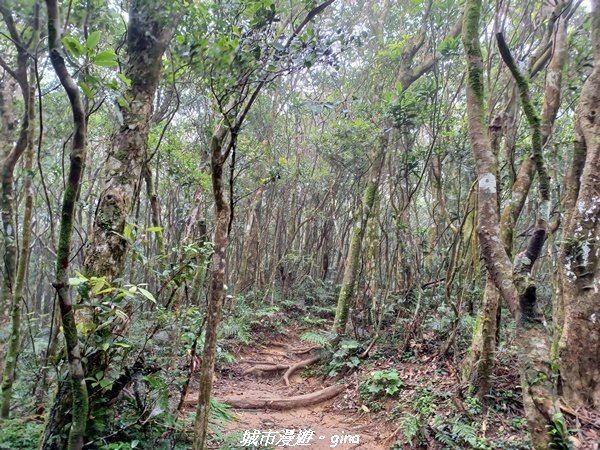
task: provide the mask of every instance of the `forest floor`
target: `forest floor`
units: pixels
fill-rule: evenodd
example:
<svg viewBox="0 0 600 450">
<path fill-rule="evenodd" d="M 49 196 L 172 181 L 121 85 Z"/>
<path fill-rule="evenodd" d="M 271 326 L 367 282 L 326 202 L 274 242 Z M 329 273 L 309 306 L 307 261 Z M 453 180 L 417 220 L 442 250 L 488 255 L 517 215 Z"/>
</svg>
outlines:
<svg viewBox="0 0 600 450">
<path fill-rule="evenodd" d="M 347 405 L 348 395 L 345 391 L 333 398 L 311 406 L 294 408 L 289 410 L 263 409 L 233 409 L 234 421 L 223 424 L 223 433 L 231 434 L 230 442 L 231 448 L 244 448 L 244 431 L 246 435 L 245 442 L 249 442 L 252 433 L 264 442 L 263 448 L 279 448 L 294 447 L 320 450 L 333 448 L 345 450 L 356 449 L 381 450 L 390 448 L 383 443 L 384 437 L 392 434 L 391 425 L 374 420 L 364 411 L 349 410 Z M 274 337 L 264 343 L 254 343 L 239 350 L 236 364 L 219 370 L 214 386 L 214 395 L 218 400 L 231 399 L 247 401 L 269 398 L 289 398 L 321 391 L 325 386 L 320 378 L 308 369 L 298 371 L 289 377 L 289 387 L 285 383 L 283 377 L 285 369 L 266 371 L 257 370 L 247 373 L 260 362 L 264 365 L 289 366 L 306 359 L 308 354 L 297 351 L 310 348 L 295 335 Z M 234 447 L 232 440 L 238 440 L 239 446 Z"/>
<path fill-rule="evenodd" d="M 325 378 L 318 364 L 297 370 L 289 378 L 289 387 L 283 378 L 287 368 L 314 355 L 306 350 L 311 346 L 300 340 L 300 331 L 291 326 L 282 333 L 253 333 L 253 341 L 233 351 L 236 363 L 222 364 L 216 369 L 213 396 L 222 403 L 245 403 L 243 408 L 230 408 L 233 419 L 219 424 L 219 444 L 212 447 L 220 450 L 266 448 L 354 449 L 373 450 L 396 449 L 476 449 L 521 450 L 530 449 L 523 412 L 514 355 L 505 351 L 498 351 L 498 361 L 493 376 L 495 387 L 488 397 L 488 407 L 484 408 L 476 398 L 470 395 L 468 385 L 460 381 L 457 366 L 449 359 L 441 358 L 434 348 L 415 345 L 408 355 L 393 354 L 395 347 L 382 341 L 372 350 L 373 358 L 365 360 L 352 372 L 343 377 Z M 342 386 L 333 398 L 309 406 L 280 410 L 262 405 L 250 409 L 247 405 L 267 399 L 290 399 L 319 392 L 336 384 Z M 370 398 L 364 396 L 364 383 L 378 373 L 398 372 L 401 388 L 393 394 Z M 588 429 L 570 436 L 571 449 L 598 449 L 598 432 Z M 188 399 L 197 399 L 197 392 L 190 392 Z"/>
</svg>

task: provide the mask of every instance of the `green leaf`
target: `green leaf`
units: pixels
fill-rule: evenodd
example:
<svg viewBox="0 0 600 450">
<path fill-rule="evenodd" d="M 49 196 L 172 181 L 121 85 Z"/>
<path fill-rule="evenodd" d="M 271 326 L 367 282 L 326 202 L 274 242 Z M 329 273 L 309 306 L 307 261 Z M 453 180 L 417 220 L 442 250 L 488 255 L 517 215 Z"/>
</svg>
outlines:
<svg viewBox="0 0 600 450">
<path fill-rule="evenodd" d="M 117 308 L 114 311 L 115 315 L 125 322 L 129 320 L 129 318 L 125 312 Z"/>
<path fill-rule="evenodd" d="M 82 81 L 79 81 L 79 85 L 81 88 L 85 96 L 90 99 L 93 99 L 94 95 L 88 84 Z"/>
<path fill-rule="evenodd" d="M 118 103 L 120 107 L 125 109 L 129 108 L 129 104 L 126 99 L 122 96 L 121 96 L 117 99 L 117 103 Z"/>
<path fill-rule="evenodd" d="M 127 223 L 124 228 L 123 235 L 126 240 L 131 242 L 132 241 L 134 240 L 133 230 L 132 226 L 128 223 Z"/>
<path fill-rule="evenodd" d="M 96 295 L 103 290 L 104 286 L 108 284 L 105 278 L 104 277 L 100 277 L 100 278 L 93 279 L 92 283 L 92 288 L 91 290 L 94 295 Z"/>
<path fill-rule="evenodd" d="M 131 87 L 131 79 L 130 79 L 123 74 L 121 73 L 116 74 L 117 78 L 121 80 L 127 87 Z"/>
<path fill-rule="evenodd" d="M 82 56 L 85 52 L 83 45 L 76 39 L 71 36 L 65 36 L 62 40 L 63 44 L 69 53 L 74 57 L 78 57 Z"/>
<path fill-rule="evenodd" d="M 141 294 L 149 300 L 153 302 L 154 303 L 156 303 L 156 300 L 152 293 L 151 293 L 145 289 L 142 288 L 138 286 L 138 289 Z"/>
<path fill-rule="evenodd" d="M 119 66 L 117 60 L 116 62 L 117 57 L 116 53 L 112 50 L 108 49 L 100 52 L 95 56 L 93 60 L 94 64 L 102 67 L 106 67 L 110 68 Z"/>
<path fill-rule="evenodd" d="M 114 345 L 123 348 L 129 348 L 133 347 L 131 345 L 124 342 L 118 342 Z"/>
<path fill-rule="evenodd" d="M 154 227 L 151 227 L 146 229 L 145 231 L 151 233 L 161 232 L 163 229 L 162 227 L 158 226 Z"/>
<path fill-rule="evenodd" d="M 78 277 L 76 278 L 69 278 L 68 280 L 68 284 L 71 286 L 78 286 L 83 284 L 87 282 L 88 280 L 85 278 Z"/>
<path fill-rule="evenodd" d="M 93 31 L 88 37 L 86 41 L 85 45 L 88 50 L 93 50 L 98 44 L 100 40 L 101 36 L 101 32 L 99 31 Z"/>
</svg>

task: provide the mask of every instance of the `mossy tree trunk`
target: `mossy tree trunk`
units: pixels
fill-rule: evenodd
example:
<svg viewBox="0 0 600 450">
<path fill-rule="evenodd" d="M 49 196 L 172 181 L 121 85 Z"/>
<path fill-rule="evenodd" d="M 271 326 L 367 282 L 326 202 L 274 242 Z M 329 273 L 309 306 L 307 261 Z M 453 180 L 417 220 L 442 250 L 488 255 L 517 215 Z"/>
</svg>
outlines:
<svg viewBox="0 0 600 450">
<path fill-rule="evenodd" d="M 333 331 L 337 336 L 341 336 L 345 333 L 351 301 L 353 300 L 357 282 L 357 277 L 363 240 L 368 222 L 376 197 L 389 140 L 389 130 L 384 130 L 371 154 L 371 167 L 368 174 L 368 178 L 360 206 L 355 211 L 353 217 L 353 225 L 348 252 L 344 268 L 342 283 L 338 297 L 335 317 L 333 325 Z"/>
<path fill-rule="evenodd" d="M 498 327 L 497 319 L 500 311 L 500 298 L 494 286 L 493 280 L 487 277 L 482 305 L 477 315 L 473 332 L 472 344 L 462 366 L 463 379 L 476 379 L 479 394 L 483 398 L 487 395 L 490 387 L 490 378 L 493 365 Z M 567 49 L 567 17 L 560 17 L 552 23 L 555 30 L 553 44 L 554 50 L 547 69 L 542 110 L 540 120 L 541 145 L 544 146 L 549 142 L 557 112 L 560 105 L 562 72 L 566 61 Z M 532 155 L 526 155 L 520 167 L 515 180 L 511 187 L 511 199 L 502 212 L 500 222 L 500 230 L 501 238 L 509 257 L 512 255 L 514 230 L 528 195 L 535 173 L 536 166 Z M 508 129 L 506 138 L 508 147 L 516 130 Z M 508 126 L 514 125 L 513 118 L 505 117 Z M 561 4 L 556 7 L 557 11 L 565 6 Z M 507 110 L 512 111 L 510 104 Z"/>
<path fill-rule="evenodd" d="M 560 393 L 570 407 L 583 407 L 600 408 L 600 304 L 599 300 L 600 280 L 600 249 L 598 239 L 600 231 L 600 195 L 598 191 L 600 176 L 600 122 L 597 115 L 600 110 L 600 0 L 592 0 L 592 37 L 595 65 L 582 90 L 576 112 L 575 125 L 575 146 L 570 181 L 566 191 L 570 194 L 567 215 L 568 221 L 565 225 L 561 255 L 561 301 L 564 312 L 563 328 L 558 351 L 560 366 Z"/>
<path fill-rule="evenodd" d="M 29 59 L 29 53 L 35 51 L 38 42 L 39 30 L 39 6 L 34 5 L 31 42 L 26 46 L 17 30 L 10 11 L 4 6 L 0 6 L 0 10 L 15 45 L 17 56 L 17 67 L 13 72 L 2 58 L 0 64 L 4 69 L 19 85 L 23 99 L 24 111 L 18 138 L 11 150 L 7 153 L 2 162 L 1 196 L 0 201 L 4 238 L 3 291 L 10 308 L 11 328 L 8 349 L 4 362 L 0 387 L 0 417 L 8 417 L 11 404 L 12 388 L 17 374 L 16 367 L 21 348 L 21 309 L 23 301 L 23 292 L 29 258 L 33 202 L 32 179 L 35 115 L 35 77 Z M 17 233 L 14 188 L 14 173 L 17 163 L 25 152 L 26 156 L 25 167 L 25 204 L 22 228 L 21 248 L 17 255 Z"/>
<path fill-rule="evenodd" d="M 481 12 L 481 0 L 468 0 L 465 9 L 462 40 L 465 49 L 467 65 L 467 108 L 469 137 L 477 168 L 479 197 L 478 204 L 478 233 L 481 251 L 488 273 L 517 323 L 516 338 L 524 406 L 534 449 L 549 449 L 551 442 L 550 432 L 554 426 L 553 418 L 558 411 L 549 360 L 550 343 L 549 336 L 536 310 L 536 286 L 530 278 L 530 271 L 541 251 L 549 209 L 548 199 L 549 183 L 541 153 L 541 135 L 538 118 L 529 96 L 527 80 L 518 70 L 501 36 L 498 36 L 498 44 L 503 60 L 511 71 L 519 89 L 522 105 L 532 131 L 532 153 L 540 183 L 541 206 L 535 231 L 525 251 L 518 255 L 513 265 L 500 237 L 500 219 L 498 211 L 498 186 L 496 180 L 496 160 L 485 123 L 483 65 L 479 31 Z"/>
<path fill-rule="evenodd" d="M 355 294 L 356 289 L 358 272 L 366 228 L 379 186 L 379 181 L 393 123 L 385 122 L 380 132 L 379 142 L 374 146 L 370 157 L 372 164 L 369 171 L 367 183 L 363 192 L 361 204 L 353 214 L 353 224 L 348 252 L 346 256 L 341 286 L 338 296 L 336 311 L 332 331 L 338 336 L 344 334 L 347 323 L 350 306 Z M 396 76 L 396 80 L 403 90 L 407 90 L 415 82 L 432 69 L 441 56 L 438 52 L 433 52 L 422 56 L 420 63 L 416 64 L 415 60 L 426 42 L 427 24 L 431 13 L 431 1 L 424 12 L 419 33 L 410 39 L 398 59 L 402 64 Z M 462 20 L 459 20 L 448 34 L 447 38 L 455 38 L 460 32 Z M 378 35 L 379 43 L 384 46 L 383 35 Z"/>
<path fill-rule="evenodd" d="M 149 128 L 152 116 L 153 101 L 160 79 L 163 55 L 170 41 L 180 14 L 175 3 L 166 4 L 155 0 L 135 0 L 130 5 L 127 35 L 127 53 L 128 57 L 124 74 L 131 81 L 123 97 L 128 104 L 120 107 L 123 121 L 112 142 L 105 165 L 106 171 L 90 240 L 85 251 L 85 274 L 92 276 L 104 276 L 110 279 L 121 276 L 128 248 L 128 241 L 122 237 L 128 217 L 139 194 L 139 184 L 142 179 L 142 170 L 146 164 Z"/>
<path fill-rule="evenodd" d="M 56 263 L 56 277 L 53 284 L 56 289 L 66 347 L 71 388 L 71 424 L 68 438 L 64 446 L 69 450 L 79 450 L 83 448 L 88 412 L 88 396 L 72 302 L 70 296 L 68 281 L 71 252 L 71 244 L 75 214 L 75 207 L 81 184 L 86 147 L 86 118 L 79 88 L 67 70 L 60 48 L 60 34 L 61 26 L 57 0 L 46 0 L 48 15 L 48 42 L 51 62 L 58 77 L 69 98 L 73 117 L 73 134 L 68 177 L 63 195 Z M 52 426 L 55 422 L 48 422 L 47 427 Z"/>
</svg>

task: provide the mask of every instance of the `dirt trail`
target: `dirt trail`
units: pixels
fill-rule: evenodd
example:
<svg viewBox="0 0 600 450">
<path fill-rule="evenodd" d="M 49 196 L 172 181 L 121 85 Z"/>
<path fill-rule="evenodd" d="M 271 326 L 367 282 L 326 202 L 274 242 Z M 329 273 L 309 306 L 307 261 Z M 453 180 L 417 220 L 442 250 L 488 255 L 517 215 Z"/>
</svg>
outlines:
<svg viewBox="0 0 600 450">
<path fill-rule="evenodd" d="M 314 406 L 283 411 L 269 409 L 251 410 L 233 409 L 237 421 L 228 423 L 225 428 L 226 432 L 248 432 L 248 440 L 252 436 L 259 436 L 264 442 L 270 440 L 272 445 L 261 448 L 304 448 L 313 450 L 336 449 L 356 449 L 383 450 L 390 447 L 384 445 L 382 437 L 388 434 L 389 429 L 380 423 L 374 423 L 363 413 L 343 410 L 345 391 L 333 399 Z M 259 371 L 247 372 L 259 361 L 286 366 L 310 357 L 310 354 L 295 354 L 293 349 L 306 348 L 306 344 L 291 336 L 286 342 L 279 341 L 270 342 L 266 345 L 252 345 L 242 350 L 238 356 L 238 362 L 233 369 L 218 373 L 214 388 L 215 397 L 221 400 L 227 398 L 243 399 L 286 398 L 314 392 L 324 388 L 319 379 L 312 378 L 302 378 L 302 369 L 290 377 L 290 385 L 286 386 L 283 377 L 285 370 L 263 372 Z M 301 433 L 310 433 L 310 429 L 314 434 L 310 440 L 304 440 L 300 438 Z M 301 441 L 309 444 L 300 446 Z M 284 430 L 288 430 L 287 438 Z"/>
</svg>

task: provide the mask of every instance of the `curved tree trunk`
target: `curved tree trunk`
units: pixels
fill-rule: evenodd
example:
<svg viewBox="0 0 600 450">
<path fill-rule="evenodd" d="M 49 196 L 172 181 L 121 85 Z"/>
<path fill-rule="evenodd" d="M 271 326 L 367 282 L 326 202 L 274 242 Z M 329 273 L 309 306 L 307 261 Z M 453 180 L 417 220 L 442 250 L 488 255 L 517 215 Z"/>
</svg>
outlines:
<svg viewBox="0 0 600 450">
<path fill-rule="evenodd" d="M 481 397 L 487 395 L 490 385 L 490 377 L 494 360 L 493 356 L 496 345 L 496 336 L 498 329 L 498 319 L 500 308 L 499 297 L 492 280 L 488 276 L 482 305 L 475 322 L 472 345 L 462 367 L 463 378 L 476 378 Z M 554 41 L 554 51 L 547 70 L 544 93 L 544 100 L 540 120 L 541 145 L 544 146 L 549 142 L 557 112 L 560 105 L 562 72 L 566 61 L 567 47 L 567 22 L 565 18 L 559 18 L 556 23 L 556 31 Z M 522 163 L 511 189 L 511 199 L 502 212 L 500 222 L 500 230 L 502 241 L 509 256 L 512 256 L 514 230 L 528 195 L 535 173 L 535 163 L 531 156 L 527 154 Z M 512 142 L 516 130 L 509 130 L 506 137 Z M 563 4 L 556 7 L 562 8 Z"/>
<path fill-rule="evenodd" d="M 0 417 L 8 417 L 10 409 L 12 389 L 16 376 L 17 360 L 21 350 L 21 310 L 23 299 L 23 293 L 29 259 L 33 197 L 32 185 L 33 147 L 35 119 L 35 81 L 34 74 L 30 66 L 28 52 L 37 46 L 39 33 L 39 10 L 35 7 L 32 33 L 33 37 L 28 50 L 17 35 L 13 35 L 17 52 L 17 69 L 11 74 L 20 86 L 24 107 L 24 114 L 18 139 L 3 161 L 2 172 L 0 205 L 3 225 L 4 249 L 3 291 L 10 306 L 11 328 L 8 349 L 4 362 L 0 387 L 1 398 Z M 22 239 L 20 251 L 17 256 L 17 233 L 14 191 L 14 170 L 23 153 L 26 153 L 25 170 L 25 207 L 22 228 Z M 12 22 L 12 14 L 4 7 L 0 7 L 0 11 L 7 25 Z"/>
<path fill-rule="evenodd" d="M 56 290 L 66 344 L 72 402 L 70 431 L 66 444 L 67 450 L 79 450 L 83 448 L 88 412 L 88 397 L 78 338 L 78 334 L 68 285 L 69 263 L 71 256 L 71 242 L 74 222 L 76 202 L 81 185 L 86 147 L 86 119 L 79 89 L 67 70 L 60 48 L 60 21 L 57 0 L 46 0 L 48 15 L 48 41 L 51 61 L 55 71 L 70 100 L 74 128 L 68 178 L 63 195 L 56 263 L 56 278 L 53 284 Z M 54 423 L 48 422 L 49 434 L 54 435 L 52 427 Z"/>
<path fill-rule="evenodd" d="M 561 394 L 570 406 L 600 408 L 600 304 L 599 300 L 600 280 L 600 262 L 598 236 L 600 232 L 600 195 L 598 191 L 598 181 L 600 177 L 600 122 L 597 117 L 600 109 L 600 0 L 593 0 L 592 5 L 592 41 L 595 59 L 595 68 L 583 87 L 576 113 L 575 130 L 576 139 L 572 173 L 578 173 L 584 160 L 580 179 L 569 179 L 579 185 L 568 187 L 576 200 L 567 213 L 569 220 L 565 227 L 563 238 L 561 265 L 562 303 L 564 310 L 564 322 L 559 348 Z"/>
<path fill-rule="evenodd" d="M 546 174 L 541 151 L 541 136 L 539 122 L 529 97 L 527 80 L 520 74 L 501 36 L 497 38 L 502 57 L 513 75 L 518 86 L 524 111 L 532 130 L 532 152 L 540 182 L 541 206 L 536 229 L 525 252 L 518 255 L 513 267 L 500 236 L 500 220 L 497 208 L 498 188 L 495 175 L 496 161 L 485 124 L 483 65 L 479 32 L 482 0 L 468 0 L 465 9 L 462 39 L 467 59 L 467 107 L 469 136 L 477 170 L 479 190 L 478 213 L 478 235 L 482 253 L 489 276 L 494 282 L 500 294 L 517 322 L 516 338 L 525 412 L 534 448 L 539 449 L 549 449 L 551 444 L 551 432 L 555 426 L 553 418 L 557 411 L 549 361 L 550 339 L 536 310 L 536 287 L 529 277 L 531 268 L 541 251 L 549 211 L 548 196 L 549 181 Z"/>
</svg>

